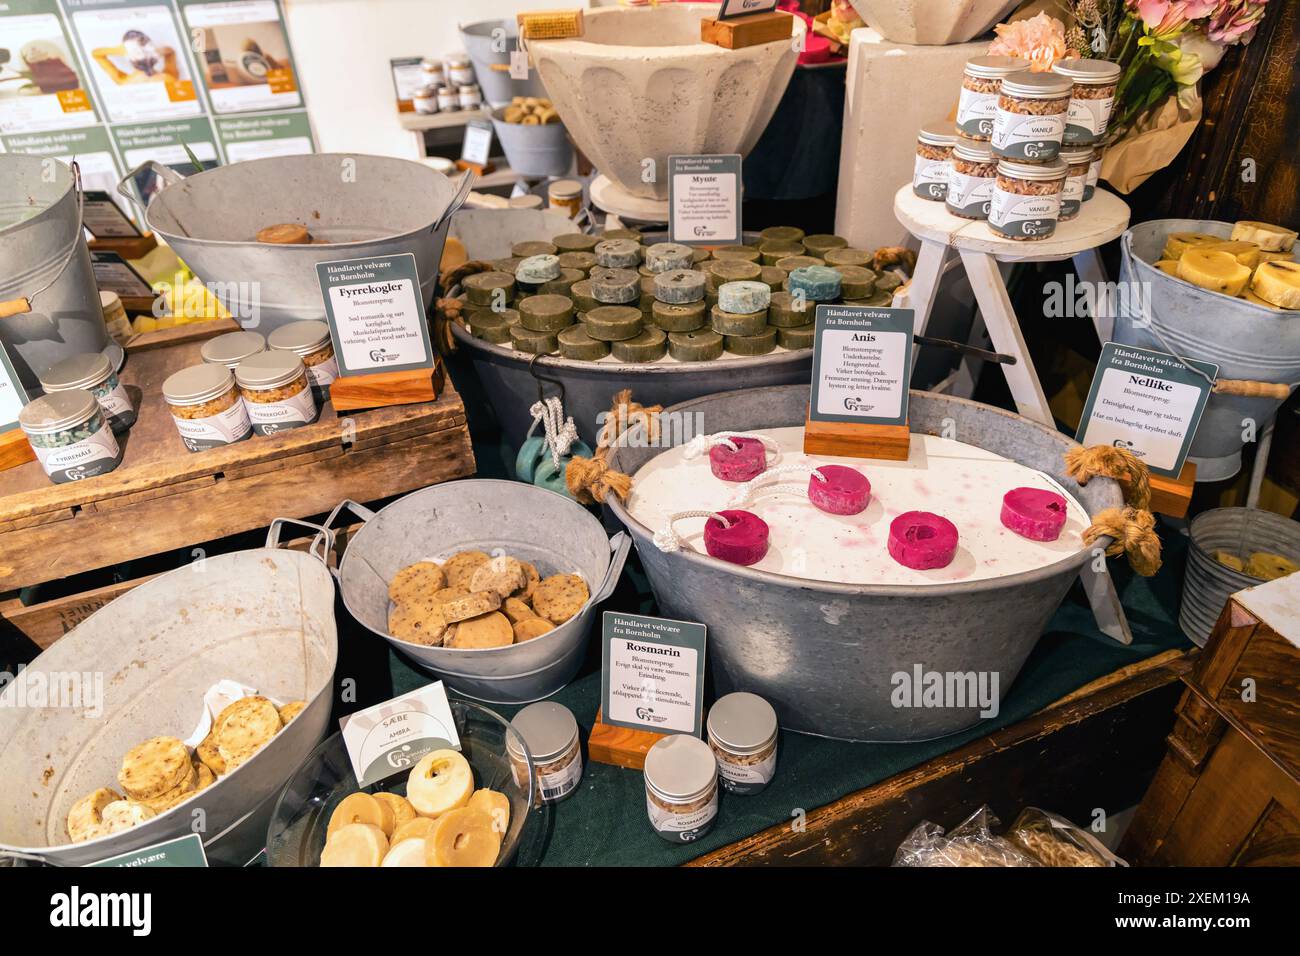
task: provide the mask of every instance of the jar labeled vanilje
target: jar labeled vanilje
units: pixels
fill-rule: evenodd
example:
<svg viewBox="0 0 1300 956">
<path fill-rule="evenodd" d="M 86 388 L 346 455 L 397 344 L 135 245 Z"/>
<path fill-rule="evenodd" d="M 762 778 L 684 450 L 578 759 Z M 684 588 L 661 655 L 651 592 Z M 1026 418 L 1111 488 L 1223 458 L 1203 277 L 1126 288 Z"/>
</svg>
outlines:
<svg viewBox="0 0 1300 956">
<path fill-rule="evenodd" d="M 57 484 L 73 482 L 112 471 L 122 461 L 122 451 L 95 396 L 87 389 L 69 389 L 42 396 L 25 405 L 19 413 L 18 422 L 47 475 Z"/>
<path fill-rule="evenodd" d="M 1094 150 L 1094 157 L 1090 165 L 1085 183 L 1084 200 L 1086 202 L 1094 196 L 1098 182 L 1099 182 L 1102 163 L 1102 152 L 1101 148 Z"/>
<path fill-rule="evenodd" d="M 986 141 L 991 138 L 1002 78 L 1013 73 L 1024 71 L 1029 68 L 1029 62 L 1022 58 L 1006 56 L 979 56 L 968 60 L 964 70 L 962 85 L 956 113 L 956 127 L 962 135 L 971 139 Z"/>
<path fill-rule="evenodd" d="M 1023 71 L 1003 78 L 991 141 L 994 154 L 1001 158 L 1040 163 L 1050 162 L 1056 158 L 1062 143 L 1072 86 L 1071 79 L 1057 74 Z"/>
<path fill-rule="evenodd" d="M 690 843 L 706 834 L 712 826 L 718 811 L 718 776 L 717 761 L 710 746 L 695 736 L 676 734 L 662 738 L 647 752 L 644 768 L 647 814 L 654 831 L 662 838 L 672 843 Z"/>
<path fill-rule="evenodd" d="M 164 381 L 162 391 L 178 431 L 188 451 L 197 452 L 238 442 L 251 437 L 252 430 L 245 404 L 240 396 L 233 373 L 221 363 L 205 363 L 175 372 Z"/>
<path fill-rule="evenodd" d="M 235 371 L 235 377 L 246 406 L 253 431 L 260 435 L 267 435 L 313 423 L 318 419 L 319 410 L 308 381 L 304 362 L 294 353 L 282 351 L 267 351 L 251 356 L 243 361 Z"/>
<path fill-rule="evenodd" d="M 988 142 L 959 137 L 953 151 L 950 162 L 949 183 L 945 204 L 949 212 L 966 219 L 983 220 L 988 218 L 997 167 L 997 161 Z"/>
<path fill-rule="evenodd" d="M 1053 64 L 1053 72 L 1069 78 L 1073 84 L 1062 143 L 1069 145 L 1096 145 L 1105 138 L 1121 73 L 1120 65 L 1104 60 L 1085 58 L 1065 58 Z"/>
<path fill-rule="evenodd" d="M 719 775 L 724 789 L 739 794 L 755 794 L 764 789 L 774 776 L 777 756 L 777 719 L 775 711 L 765 699 L 751 693 L 735 692 L 718 699 L 709 711 L 707 723 L 708 740 L 717 761 Z"/>
<path fill-rule="evenodd" d="M 1086 183 L 1094 152 L 1091 146 L 1081 148 L 1063 148 L 1059 157 L 1067 166 L 1067 173 L 1062 193 L 1059 220 L 1063 222 L 1073 219 L 1078 215 L 1085 199 Z"/>
<path fill-rule="evenodd" d="M 992 231 L 1000 235 L 1017 240 L 1042 240 L 1052 235 L 1058 221 L 1067 168 L 1063 161 L 1042 165 L 1004 160 L 999 163 L 988 222 Z"/>
<path fill-rule="evenodd" d="M 266 341 L 269 349 L 291 352 L 302 358 L 317 404 L 324 404 L 329 398 L 330 385 L 338 378 L 339 368 L 328 324 L 318 320 L 303 320 L 286 324 L 273 331 Z"/>
<path fill-rule="evenodd" d="M 533 758 L 535 785 L 535 804 L 539 806 L 564 800 L 576 790 L 582 778 L 583 766 L 577 722 L 572 713 L 564 706 L 555 702 L 543 701 L 521 708 L 511 722 L 526 744 Z M 507 746 L 517 784 L 522 788 L 527 782 L 519 778 L 526 775 L 526 759 L 508 741 Z"/>
<path fill-rule="evenodd" d="M 912 187 L 914 194 L 921 198 L 934 201 L 944 201 L 947 192 L 949 172 L 949 159 L 957 137 L 951 125 L 944 120 L 925 124 L 918 132 Z"/>
<path fill-rule="evenodd" d="M 137 420 L 137 412 L 126 390 L 119 381 L 112 362 L 101 352 L 75 355 L 56 363 L 40 375 L 40 384 L 47 394 L 72 389 L 87 389 L 99 403 L 112 430 L 119 433 L 128 430 Z"/>
</svg>

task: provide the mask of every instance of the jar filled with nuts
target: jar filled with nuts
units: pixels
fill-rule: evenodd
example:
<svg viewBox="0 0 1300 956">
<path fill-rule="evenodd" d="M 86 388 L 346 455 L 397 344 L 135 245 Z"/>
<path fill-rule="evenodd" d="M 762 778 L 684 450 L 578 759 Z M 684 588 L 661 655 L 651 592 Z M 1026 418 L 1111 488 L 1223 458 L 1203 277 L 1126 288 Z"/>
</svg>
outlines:
<svg viewBox="0 0 1300 956">
<path fill-rule="evenodd" d="M 266 350 L 266 340 L 260 333 L 245 330 L 227 333 L 206 340 L 200 348 L 200 355 L 204 362 L 223 365 L 233 372 L 244 359 Z"/>
<path fill-rule="evenodd" d="M 1057 74 L 1022 71 L 1003 78 L 991 139 L 994 155 L 1020 161 L 1046 163 L 1055 159 L 1062 143 L 1073 84 L 1069 78 Z"/>
<path fill-rule="evenodd" d="M 991 138 L 1002 78 L 1013 73 L 1024 71 L 1029 68 L 1029 61 L 1018 57 L 1004 56 L 979 56 L 968 60 L 964 70 L 962 85 L 956 113 L 956 126 L 962 135 L 972 139 L 986 141 Z"/>
<path fill-rule="evenodd" d="M 475 83 L 469 83 L 458 86 L 458 103 L 461 110 L 478 110 L 482 105 L 482 95 L 479 86 Z"/>
<path fill-rule="evenodd" d="M 654 831 L 662 838 L 672 843 L 689 843 L 706 834 L 712 826 L 718 811 L 717 761 L 710 746 L 695 736 L 675 734 L 661 738 L 647 752 L 644 767 L 647 814 Z"/>
<path fill-rule="evenodd" d="M 430 85 L 417 88 L 412 95 L 412 104 L 416 113 L 426 115 L 438 113 L 437 87 Z"/>
<path fill-rule="evenodd" d="M 716 758 L 723 788 L 738 794 L 755 794 L 764 789 L 774 776 L 777 753 L 777 717 L 771 705 L 759 696 L 750 693 L 739 692 L 726 695 L 717 700 L 709 712 L 707 724 L 708 740 Z"/>
<path fill-rule="evenodd" d="M 273 331 L 266 342 L 270 349 L 291 352 L 302 358 L 317 403 L 322 405 L 329 400 L 330 385 L 338 378 L 339 372 L 338 364 L 328 324 L 318 320 L 302 320 L 284 325 Z"/>
<path fill-rule="evenodd" d="M 1003 159 L 998 165 L 988 223 L 994 233 L 1017 240 L 1042 240 L 1052 235 L 1057 223 L 1067 170 L 1066 164 L 1059 160 L 1049 164 L 1024 163 Z"/>
<path fill-rule="evenodd" d="M 1092 147 L 1062 149 L 1059 159 L 1067 165 L 1066 180 L 1062 191 L 1059 221 L 1067 221 L 1075 218 L 1080 212 L 1085 196 L 1087 177 L 1093 158 L 1094 151 Z"/>
<path fill-rule="evenodd" d="M 267 351 L 246 358 L 235 371 L 235 378 L 248 411 L 248 416 L 255 434 L 266 435 L 314 423 L 319 415 L 319 409 L 309 384 L 304 363 L 296 354 L 283 351 Z"/>
<path fill-rule="evenodd" d="M 437 89 L 437 102 L 438 112 L 453 112 L 459 110 L 459 96 L 457 88 L 448 86 L 444 86 Z"/>
<path fill-rule="evenodd" d="M 57 484 L 81 480 L 112 471 L 122 461 L 122 451 L 95 396 L 87 389 L 71 389 L 42 396 L 25 405 L 19 413 L 18 422 L 47 475 Z"/>
<path fill-rule="evenodd" d="M 945 204 L 949 212 L 966 219 L 983 220 L 988 218 L 997 166 L 997 161 L 988 142 L 959 137 L 953 149 L 950 162 L 949 183 Z"/>
<path fill-rule="evenodd" d="M 571 711 L 556 702 L 543 701 L 525 707 L 518 711 L 511 723 L 523 739 L 533 757 L 535 784 L 535 804 L 539 806 L 564 800 L 576 790 L 583 774 L 583 763 L 579 741 L 578 725 Z M 520 774 L 526 776 L 526 761 L 510 739 L 506 744 L 518 785 L 525 786 Z"/>
<path fill-rule="evenodd" d="M 96 352 L 72 356 L 56 363 L 38 377 L 46 394 L 71 389 L 85 389 L 91 392 L 99 403 L 112 430 L 118 433 L 128 430 L 137 420 L 137 412 L 125 389 L 121 384 L 111 361 L 102 353 Z"/>
<path fill-rule="evenodd" d="M 188 450 L 194 452 L 239 442 L 251 436 L 252 430 L 245 405 L 240 396 L 233 373 L 222 364 L 204 364 L 177 371 L 164 381 L 162 391 L 182 440 Z"/>
<path fill-rule="evenodd" d="M 944 120 L 925 124 L 918 132 L 912 187 L 914 194 L 923 199 L 942 202 L 947 194 L 949 171 L 948 162 L 957 136 L 952 126 Z"/>
<path fill-rule="evenodd" d="M 1091 199 L 1095 193 L 1096 187 L 1099 181 L 1102 162 L 1102 148 L 1094 149 L 1094 157 L 1090 164 L 1088 173 L 1086 178 L 1084 194 L 1083 198 L 1085 202 Z"/>
<path fill-rule="evenodd" d="M 466 54 L 456 53 L 445 57 L 443 63 L 446 84 L 456 86 L 474 83 L 476 79 L 471 60 Z"/>
<path fill-rule="evenodd" d="M 1121 72 L 1119 64 L 1103 60 L 1086 58 L 1065 58 L 1053 64 L 1053 72 L 1070 79 L 1073 85 L 1062 142 L 1068 145 L 1094 145 L 1100 143 L 1105 137 Z"/>
</svg>

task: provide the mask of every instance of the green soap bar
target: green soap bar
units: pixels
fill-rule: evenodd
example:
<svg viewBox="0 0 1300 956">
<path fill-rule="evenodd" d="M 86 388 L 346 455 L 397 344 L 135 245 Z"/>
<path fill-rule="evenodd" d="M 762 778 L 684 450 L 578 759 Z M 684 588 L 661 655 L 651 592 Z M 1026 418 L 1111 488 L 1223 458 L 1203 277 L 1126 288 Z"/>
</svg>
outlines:
<svg viewBox="0 0 1300 956">
<path fill-rule="evenodd" d="M 816 234 L 805 236 L 802 242 L 808 253 L 813 256 L 822 256 L 827 250 L 835 248 L 844 248 L 848 246 L 847 240 L 839 236 L 827 234 Z"/>
<path fill-rule="evenodd" d="M 556 255 L 558 250 L 556 246 L 549 242 L 541 241 L 523 241 L 512 244 L 511 256 L 523 259 L 539 255 Z"/>
<path fill-rule="evenodd" d="M 700 247 L 693 247 L 692 252 L 693 264 L 698 267 L 699 264 L 708 260 L 712 259 L 712 251 L 706 248 Z"/>
<path fill-rule="evenodd" d="M 597 361 L 610 353 L 610 346 L 606 342 L 591 338 L 584 326 L 579 323 L 562 330 L 557 335 L 559 350 L 563 357 L 576 360 Z"/>
<path fill-rule="evenodd" d="M 492 271 L 469 275 L 462 282 L 467 301 L 473 305 L 489 307 L 499 303 L 504 306 L 515 293 L 515 281 L 513 276 L 504 272 Z"/>
<path fill-rule="evenodd" d="M 633 239 L 611 239 L 607 238 L 598 243 L 594 249 L 598 264 L 607 268 L 624 269 L 634 269 L 641 263 L 642 247 Z"/>
<path fill-rule="evenodd" d="M 797 227 L 785 226 L 774 226 L 763 229 L 760 233 L 760 239 L 765 240 L 792 242 L 800 242 L 805 236 L 805 231 Z"/>
<path fill-rule="evenodd" d="M 864 298 L 873 294 L 877 274 L 873 271 L 860 266 L 850 265 L 833 266 L 841 274 L 841 297 L 846 300 Z"/>
<path fill-rule="evenodd" d="M 608 229 L 602 231 L 601 239 L 629 239 L 639 243 L 641 242 L 641 233 L 638 231 L 624 228 L 622 229 Z"/>
<path fill-rule="evenodd" d="M 700 329 L 695 331 L 673 332 L 668 335 L 668 351 L 672 358 L 683 362 L 696 362 L 717 359 L 724 353 L 724 338 L 710 329 Z"/>
<path fill-rule="evenodd" d="M 784 283 L 788 273 L 774 265 L 766 265 L 761 268 L 761 273 L 758 280 L 766 284 L 774 291 L 780 290 Z"/>
<path fill-rule="evenodd" d="M 569 296 L 573 285 L 583 279 L 586 275 L 582 271 L 574 269 L 561 269 L 559 277 L 542 284 L 540 288 L 540 294 L 547 295 L 558 295 Z"/>
<path fill-rule="evenodd" d="M 816 257 L 804 255 L 783 258 L 775 263 L 776 267 L 781 269 L 787 274 L 796 269 L 816 265 L 824 265 L 824 260 Z"/>
<path fill-rule="evenodd" d="M 845 299 L 842 304 L 861 307 L 872 307 L 891 306 L 893 299 L 893 293 L 889 292 L 876 291 L 869 296 L 853 300 Z"/>
<path fill-rule="evenodd" d="M 516 268 L 515 274 L 517 281 L 539 285 L 559 277 L 561 269 L 557 255 L 535 255 L 523 259 Z"/>
<path fill-rule="evenodd" d="M 687 269 L 664 272 L 654 277 L 654 286 L 655 296 L 658 301 L 673 304 L 682 304 L 701 301 L 704 297 L 707 278 L 703 272 Z"/>
<path fill-rule="evenodd" d="M 787 278 L 786 290 L 792 293 L 802 291 L 807 298 L 821 302 L 828 302 L 838 299 L 841 293 L 842 277 L 836 270 L 825 266 L 809 266 L 791 272 Z"/>
<path fill-rule="evenodd" d="M 655 326 L 667 332 L 690 331 L 704 327 L 706 323 L 706 307 L 703 301 L 681 304 L 674 304 L 656 301 L 652 308 L 652 320 Z"/>
<path fill-rule="evenodd" d="M 584 313 L 599 307 L 601 303 L 596 300 L 592 292 L 589 280 L 581 280 L 572 284 L 569 296 L 572 300 L 577 311 Z"/>
<path fill-rule="evenodd" d="M 638 307 L 644 312 L 649 312 L 656 300 L 656 294 L 655 275 L 642 276 L 640 280 L 640 294 L 638 302 Z"/>
<path fill-rule="evenodd" d="M 521 325 L 510 327 L 510 338 L 516 350 L 534 354 L 550 354 L 558 349 L 558 342 L 554 332 L 543 332 L 527 329 Z"/>
<path fill-rule="evenodd" d="M 760 333 L 767 325 L 767 310 L 750 313 L 737 313 L 727 312 L 716 306 L 711 311 L 711 320 L 713 330 L 725 336 L 750 336 Z"/>
<path fill-rule="evenodd" d="M 599 241 L 597 237 L 581 233 L 560 234 L 552 238 L 552 243 L 560 253 L 567 253 L 578 252 L 591 253 Z"/>
<path fill-rule="evenodd" d="M 644 325 L 642 312 L 635 307 L 614 305 L 596 308 L 585 314 L 584 323 L 587 332 L 592 338 L 609 342 L 625 340 L 634 337 L 642 331 Z"/>
<path fill-rule="evenodd" d="M 510 329 L 519 323 L 517 310 L 505 310 L 500 313 L 485 309 L 469 313 L 469 322 L 471 333 L 482 340 L 497 344 L 511 342 Z"/>
<path fill-rule="evenodd" d="M 725 350 L 734 354 L 752 356 L 765 354 L 772 351 L 776 346 L 777 328 L 768 327 L 757 334 L 751 335 L 725 335 Z"/>
<path fill-rule="evenodd" d="M 776 329 L 777 342 L 781 347 L 792 350 L 808 349 L 813 347 L 815 334 L 815 322 L 808 325 Z"/>
<path fill-rule="evenodd" d="M 519 262 L 523 261 L 523 257 L 510 257 L 493 261 L 492 264 L 494 271 L 504 272 L 513 277 Z"/>
<path fill-rule="evenodd" d="M 747 261 L 755 264 L 760 260 L 761 254 L 757 248 L 743 245 L 727 245 L 715 248 L 712 252 L 713 258 L 717 260 Z"/>
<path fill-rule="evenodd" d="M 762 276 L 762 267 L 756 263 L 743 260 L 731 259 L 716 259 L 705 264 L 706 286 L 710 291 L 716 291 L 719 285 L 732 281 L 756 281 Z"/>
<path fill-rule="evenodd" d="M 633 338 L 612 342 L 611 350 L 614 358 L 620 361 L 631 363 L 645 363 L 655 361 L 666 354 L 666 333 L 659 328 L 645 328 Z"/>
<path fill-rule="evenodd" d="M 869 267 L 873 261 L 873 254 L 864 250 L 845 246 L 843 247 L 827 249 L 824 253 L 824 258 L 827 265 L 834 266 L 852 266 Z"/>
<path fill-rule="evenodd" d="M 879 274 L 875 284 L 875 289 L 878 291 L 891 292 L 896 289 L 901 285 L 903 280 L 894 272 L 890 270 L 884 270 Z"/>
<path fill-rule="evenodd" d="M 717 290 L 706 287 L 704 301 L 707 308 L 711 309 L 719 304 L 719 296 Z"/>
<path fill-rule="evenodd" d="M 523 328 L 537 332 L 555 332 L 572 324 L 574 320 L 574 306 L 572 300 L 562 295 L 542 294 L 523 299 L 517 304 Z"/>
<path fill-rule="evenodd" d="M 796 307 L 796 299 L 789 292 L 781 291 L 772 293 L 771 301 L 768 312 L 768 323 L 773 326 L 780 327 L 797 327 L 810 323 L 815 315 L 815 303 L 804 298 L 802 310 Z"/>
<path fill-rule="evenodd" d="M 610 268 L 601 266 L 593 270 L 588 279 L 592 296 L 601 304 L 624 304 L 637 302 L 640 295 L 642 278 L 634 270 Z"/>
<path fill-rule="evenodd" d="M 768 240 L 760 243 L 759 247 L 762 264 L 771 266 L 781 259 L 792 256 L 802 255 L 806 252 L 804 246 L 800 243 Z"/>
<path fill-rule="evenodd" d="M 577 270 L 586 275 L 597 265 L 595 254 L 589 251 L 572 251 L 561 253 L 558 258 L 561 268 Z"/>
<path fill-rule="evenodd" d="M 653 277 L 655 274 L 653 270 L 647 265 L 643 264 L 637 268 L 637 273 L 643 277 Z"/>
<path fill-rule="evenodd" d="M 515 294 L 514 301 L 540 294 L 542 283 L 523 282 L 516 277 Z"/>
<path fill-rule="evenodd" d="M 644 253 L 646 266 L 655 274 L 683 269 L 688 269 L 692 266 L 694 261 L 692 248 L 678 243 L 662 242 L 647 246 Z"/>
</svg>

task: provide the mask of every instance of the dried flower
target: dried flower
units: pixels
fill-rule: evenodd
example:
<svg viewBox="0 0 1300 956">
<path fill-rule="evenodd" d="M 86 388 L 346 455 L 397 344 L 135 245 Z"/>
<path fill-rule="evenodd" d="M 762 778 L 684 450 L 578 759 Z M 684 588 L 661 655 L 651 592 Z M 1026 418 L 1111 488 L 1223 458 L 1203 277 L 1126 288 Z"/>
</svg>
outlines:
<svg viewBox="0 0 1300 956">
<path fill-rule="evenodd" d="M 1213 11 L 1207 30 L 1208 37 L 1215 42 L 1226 44 L 1243 43 L 1249 42 L 1254 30 L 1264 15 L 1267 0 L 1220 0 Z"/>
<path fill-rule="evenodd" d="M 1091 53 L 1086 35 L 1081 27 L 1074 25 L 1069 28 L 1066 33 L 1066 44 L 1069 54 L 1076 57 L 1088 57 Z"/>
<path fill-rule="evenodd" d="M 1063 58 L 1067 52 L 1064 23 L 1043 13 L 1032 18 L 1000 24 L 995 27 L 997 37 L 989 47 L 988 54 L 1021 57 L 1029 60 L 1034 72 L 1049 72 L 1056 60 Z"/>
</svg>

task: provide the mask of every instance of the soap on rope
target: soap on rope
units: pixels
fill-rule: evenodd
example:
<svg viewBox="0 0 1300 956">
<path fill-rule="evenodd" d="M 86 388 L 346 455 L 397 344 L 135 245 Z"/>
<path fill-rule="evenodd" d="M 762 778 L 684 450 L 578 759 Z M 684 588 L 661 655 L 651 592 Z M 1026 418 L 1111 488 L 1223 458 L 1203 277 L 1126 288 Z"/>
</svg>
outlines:
<svg viewBox="0 0 1300 956">
<path fill-rule="evenodd" d="M 821 511 L 832 514 L 849 515 L 861 513 L 870 503 L 871 486 L 869 480 L 860 471 L 850 466 L 828 464 L 819 466 L 809 478 L 807 491 L 810 502 Z"/>
<path fill-rule="evenodd" d="M 762 560 L 769 548 L 769 527 L 760 517 L 748 511 L 729 509 L 716 513 L 729 524 L 724 524 L 716 518 L 708 517 L 704 527 L 704 543 L 706 552 L 712 557 L 742 566 L 750 566 Z"/>
</svg>

